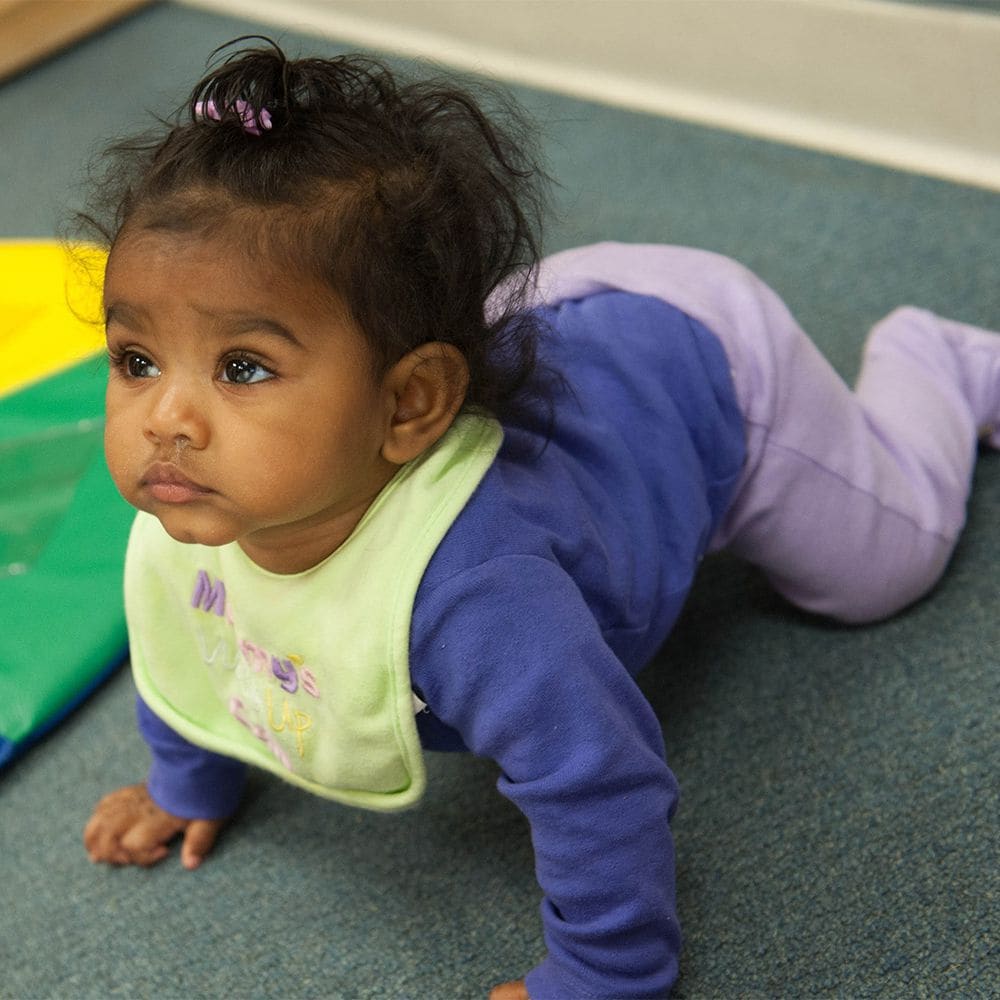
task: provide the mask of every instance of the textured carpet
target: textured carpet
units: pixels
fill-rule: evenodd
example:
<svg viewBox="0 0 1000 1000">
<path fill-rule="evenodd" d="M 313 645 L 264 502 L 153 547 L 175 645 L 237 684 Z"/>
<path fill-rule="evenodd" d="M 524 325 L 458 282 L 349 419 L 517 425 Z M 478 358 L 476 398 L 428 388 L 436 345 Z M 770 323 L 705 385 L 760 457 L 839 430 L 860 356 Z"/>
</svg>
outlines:
<svg viewBox="0 0 1000 1000">
<path fill-rule="evenodd" d="M 1000 556 L 1000 458 L 989 454 L 979 465 L 967 532 L 947 576 L 932 597 L 889 624 L 867 629 L 836 628 L 791 611 L 747 568 L 725 557 L 709 561 L 679 628 L 644 677 L 685 794 L 677 820 L 680 908 L 687 941 L 678 997 L 985 997 L 1000 994 L 997 947 L 998 653 L 996 565 Z M 0 998 L 216 997 L 457 998 L 484 996 L 488 984 L 521 974 L 540 957 L 538 902 L 526 825 L 493 790 L 494 767 L 469 757 L 430 757 L 430 791 L 421 809 L 396 818 L 335 807 L 258 775 L 239 821 L 203 870 L 184 874 L 174 858 L 150 872 L 92 867 L 81 850 L 80 831 L 97 796 L 142 776 L 147 759 L 132 724 L 131 683 L 123 673 L 0 779 Z M 912 302 L 972 322 L 1000 327 L 996 243 L 1000 228 L 1000 196 L 537 92 L 521 92 L 544 126 L 550 169 L 560 182 L 546 246 L 551 250 L 601 238 L 689 243 L 737 256 L 775 285 L 843 375 L 852 376 L 866 328 L 900 302 Z M 103 138 L 143 123 L 143 112 L 179 102 L 215 44 L 262 27 L 167 5 L 148 10 L 0 87 L 0 236 L 52 236 L 75 203 L 87 156 Z M 334 44 L 286 35 L 289 47 L 332 52 Z"/>
</svg>

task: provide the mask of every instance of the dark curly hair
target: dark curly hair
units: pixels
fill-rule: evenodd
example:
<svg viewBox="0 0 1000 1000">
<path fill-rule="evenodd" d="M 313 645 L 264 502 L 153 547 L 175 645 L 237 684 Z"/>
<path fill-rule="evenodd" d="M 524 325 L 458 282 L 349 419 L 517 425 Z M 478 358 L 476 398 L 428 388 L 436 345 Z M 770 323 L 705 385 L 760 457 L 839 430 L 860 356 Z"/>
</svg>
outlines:
<svg viewBox="0 0 1000 1000">
<path fill-rule="evenodd" d="M 519 107 L 502 91 L 441 78 L 408 82 L 376 60 L 359 56 L 289 59 L 275 42 L 261 38 L 264 46 L 237 51 L 211 69 L 172 120 L 163 120 L 154 132 L 110 146 L 89 210 L 78 215 L 88 232 L 110 249 L 123 231 L 133 228 L 202 233 L 236 225 L 248 251 L 316 275 L 338 294 L 371 344 L 377 369 L 384 370 L 423 342 L 444 341 L 461 350 L 472 376 L 465 404 L 502 415 L 537 384 L 536 325 L 523 303 L 538 257 L 548 179 L 538 163 L 531 129 Z M 241 37 L 221 49 L 249 40 Z"/>
</svg>

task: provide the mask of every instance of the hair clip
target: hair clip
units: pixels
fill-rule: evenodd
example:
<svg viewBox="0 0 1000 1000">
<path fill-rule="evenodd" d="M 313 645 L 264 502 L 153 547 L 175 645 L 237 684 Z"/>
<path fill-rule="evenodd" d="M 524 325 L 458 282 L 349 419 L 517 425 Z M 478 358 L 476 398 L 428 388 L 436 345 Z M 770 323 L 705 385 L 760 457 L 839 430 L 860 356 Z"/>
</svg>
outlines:
<svg viewBox="0 0 1000 1000">
<path fill-rule="evenodd" d="M 272 126 L 272 118 L 268 110 L 263 108 L 257 113 L 244 99 L 237 99 L 231 107 L 240 118 L 244 131 L 252 135 L 258 136 L 262 134 L 262 130 L 270 130 Z M 213 100 L 197 102 L 194 107 L 194 114 L 196 119 L 210 119 L 221 122 L 223 116 Z"/>
</svg>

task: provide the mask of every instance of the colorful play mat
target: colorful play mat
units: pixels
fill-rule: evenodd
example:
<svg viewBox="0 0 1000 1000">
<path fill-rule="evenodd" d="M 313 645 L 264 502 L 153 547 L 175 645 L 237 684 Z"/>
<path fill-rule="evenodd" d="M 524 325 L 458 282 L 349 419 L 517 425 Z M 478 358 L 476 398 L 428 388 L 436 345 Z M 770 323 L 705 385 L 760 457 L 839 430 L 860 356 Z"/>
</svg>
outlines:
<svg viewBox="0 0 1000 1000">
<path fill-rule="evenodd" d="M 0 242 L 0 551 L 0 768 L 56 725 L 123 661 L 127 645 L 122 596 L 122 568 L 132 513 L 114 488 L 104 463 L 102 441 L 105 370 L 99 304 L 104 258 L 97 250 L 54 244 Z"/>
</svg>

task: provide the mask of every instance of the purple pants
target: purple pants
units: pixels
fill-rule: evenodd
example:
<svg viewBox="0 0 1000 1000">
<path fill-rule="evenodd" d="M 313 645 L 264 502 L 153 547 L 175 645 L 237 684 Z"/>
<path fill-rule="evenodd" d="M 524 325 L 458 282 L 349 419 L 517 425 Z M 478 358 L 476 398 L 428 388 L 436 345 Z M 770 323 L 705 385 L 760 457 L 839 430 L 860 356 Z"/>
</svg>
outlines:
<svg viewBox="0 0 1000 1000">
<path fill-rule="evenodd" d="M 713 542 L 713 549 L 726 548 L 760 566 L 780 592 L 800 607 L 850 623 L 886 618 L 926 593 L 942 575 L 963 526 L 979 434 L 1000 425 L 1000 336 L 907 307 L 896 310 L 870 332 L 856 389 L 851 391 L 808 339 L 777 295 L 743 266 L 713 253 L 671 246 L 639 246 L 607 243 L 563 252 L 543 261 L 537 283 L 539 299 L 550 302 L 612 288 L 660 297 L 689 314 L 717 334 L 729 357 L 738 401 L 746 422 L 748 458 L 735 499 Z M 1000 432 L 992 432 L 991 443 L 1000 447 Z"/>
</svg>

